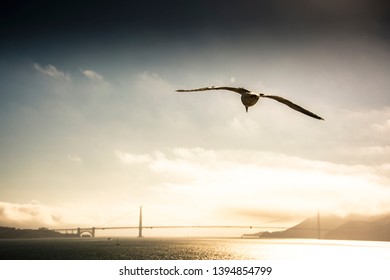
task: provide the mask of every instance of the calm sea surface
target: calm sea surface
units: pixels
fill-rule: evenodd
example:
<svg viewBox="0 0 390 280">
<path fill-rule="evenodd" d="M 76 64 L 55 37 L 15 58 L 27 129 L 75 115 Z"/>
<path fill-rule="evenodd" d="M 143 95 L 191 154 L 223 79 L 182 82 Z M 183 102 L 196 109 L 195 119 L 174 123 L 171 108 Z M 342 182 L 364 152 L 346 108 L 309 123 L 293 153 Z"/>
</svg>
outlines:
<svg viewBox="0 0 390 280">
<path fill-rule="evenodd" d="M 259 260 L 326 259 L 333 260 L 338 258 L 343 259 L 347 258 L 364 260 L 381 259 L 390 259 L 390 242 L 345 241 L 329 240 L 283 239 L 250 239 L 186 238 L 115 238 L 111 240 L 104 238 L 94 238 L 88 239 L 81 238 L 77 239 L 34 239 L 0 240 L 0 259 L 17 260 L 134 260 L 244 260 L 255 259 Z"/>
</svg>

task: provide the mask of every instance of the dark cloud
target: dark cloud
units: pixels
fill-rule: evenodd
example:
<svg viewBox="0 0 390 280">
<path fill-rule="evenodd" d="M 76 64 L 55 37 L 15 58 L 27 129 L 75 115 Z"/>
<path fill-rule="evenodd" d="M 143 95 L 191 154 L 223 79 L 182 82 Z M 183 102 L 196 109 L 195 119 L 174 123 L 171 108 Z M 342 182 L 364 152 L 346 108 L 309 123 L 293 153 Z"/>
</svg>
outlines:
<svg viewBox="0 0 390 280">
<path fill-rule="evenodd" d="M 343 30 L 356 32 L 373 31 L 385 34 L 389 26 L 389 5 L 387 1 L 381 0 L 374 1 L 366 0 L 344 0 L 340 1 L 310 0 L 287 1 L 287 0 L 266 1 L 247 0 L 228 2 L 220 0 L 210 1 L 203 0 L 191 1 L 170 0 L 162 1 L 57 1 L 40 0 L 41 1 L 11 2 L 3 5 L 0 22 L 0 30 L 4 38 L 32 41 L 64 39 L 81 40 L 99 39 L 103 41 L 108 38 L 121 38 L 134 39 L 140 36 L 150 35 L 158 36 L 162 39 L 206 36 L 225 36 L 250 35 L 254 36 L 265 33 L 281 33 L 286 34 L 307 33 L 314 34 L 320 32 Z"/>
</svg>

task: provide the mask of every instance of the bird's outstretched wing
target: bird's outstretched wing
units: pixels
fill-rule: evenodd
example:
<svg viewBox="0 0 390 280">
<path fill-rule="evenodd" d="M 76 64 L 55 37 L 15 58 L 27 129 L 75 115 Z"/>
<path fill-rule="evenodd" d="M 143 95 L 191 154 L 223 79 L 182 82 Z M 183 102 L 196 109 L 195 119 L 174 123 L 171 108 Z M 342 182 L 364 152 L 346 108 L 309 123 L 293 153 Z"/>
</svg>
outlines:
<svg viewBox="0 0 390 280">
<path fill-rule="evenodd" d="M 286 105 L 293 109 L 298 111 L 302 113 L 312 117 L 320 120 L 324 120 L 324 119 L 317 115 L 313 113 L 294 103 L 290 101 L 279 96 L 269 95 L 261 94 L 261 98 L 262 97 L 273 99 Z"/>
<path fill-rule="evenodd" d="M 187 92 L 200 91 L 217 90 L 227 90 L 235 92 L 240 94 L 244 94 L 250 92 L 250 91 L 241 87 L 239 88 L 232 87 L 216 86 L 212 86 L 210 87 L 206 87 L 195 89 L 191 89 L 187 90 L 185 89 L 175 90 L 178 92 Z"/>
</svg>

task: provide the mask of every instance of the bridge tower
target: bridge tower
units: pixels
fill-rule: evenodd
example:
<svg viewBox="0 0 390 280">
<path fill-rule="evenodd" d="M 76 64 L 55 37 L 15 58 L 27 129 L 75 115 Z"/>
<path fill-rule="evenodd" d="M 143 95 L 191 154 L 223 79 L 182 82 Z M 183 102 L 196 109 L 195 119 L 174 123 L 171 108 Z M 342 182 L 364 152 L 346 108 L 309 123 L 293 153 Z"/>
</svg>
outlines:
<svg viewBox="0 0 390 280">
<path fill-rule="evenodd" d="M 139 233 L 138 238 L 142 238 L 143 237 L 142 234 L 142 206 L 140 206 L 140 210 L 139 221 Z"/>
<path fill-rule="evenodd" d="M 317 233 L 318 239 L 321 239 L 321 233 L 320 218 L 320 213 L 318 210 L 317 215 Z"/>
</svg>

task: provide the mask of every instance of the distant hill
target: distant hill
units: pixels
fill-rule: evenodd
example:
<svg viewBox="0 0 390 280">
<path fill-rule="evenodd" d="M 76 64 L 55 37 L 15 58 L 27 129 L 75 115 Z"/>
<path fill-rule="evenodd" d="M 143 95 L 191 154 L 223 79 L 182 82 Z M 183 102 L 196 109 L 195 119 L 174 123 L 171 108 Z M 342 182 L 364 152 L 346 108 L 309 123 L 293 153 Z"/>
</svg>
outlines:
<svg viewBox="0 0 390 280">
<path fill-rule="evenodd" d="M 33 229 L 20 229 L 8 227 L 0 227 L 0 239 L 4 239 L 25 238 L 43 238 L 64 237 L 77 237 L 77 235 L 73 234 L 62 234 L 58 232 L 53 231 L 46 228 L 40 228 L 35 230 Z"/>
<path fill-rule="evenodd" d="M 385 241 L 390 241 L 390 217 L 386 217 L 373 221 L 349 221 L 331 231 L 328 232 L 325 237 L 327 239 L 337 239 L 360 240 Z"/>
<path fill-rule="evenodd" d="M 264 238 L 318 238 L 318 222 L 317 217 L 313 217 L 307 219 L 295 226 L 283 231 L 271 232 L 266 232 L 259 237 Z M 320 217 L 320 238 L 322 238 L 330 231 L 336 228 L 345 222 L 343 219 L 335 216 L 329 216 L 325 217 Z"/>
<path fill-rule="evenodd" d="M 359 240 L 384 241 L 390 241 L 390 216 L 387 216 L 379 218 L 356 216 L 352 216 L 348 218 L 342 218 L 335 216 L 325 216 L 320 218 L 320 238 L 323 239 Z M 318 222 L 317 217 L 313 217 L 307 219 L 300 223 L 284 231 L 266 232 L 261 232 L 253 234 L 246 234 L 241 237 L 276 238 L 318 238 Z"/>
</svg>

